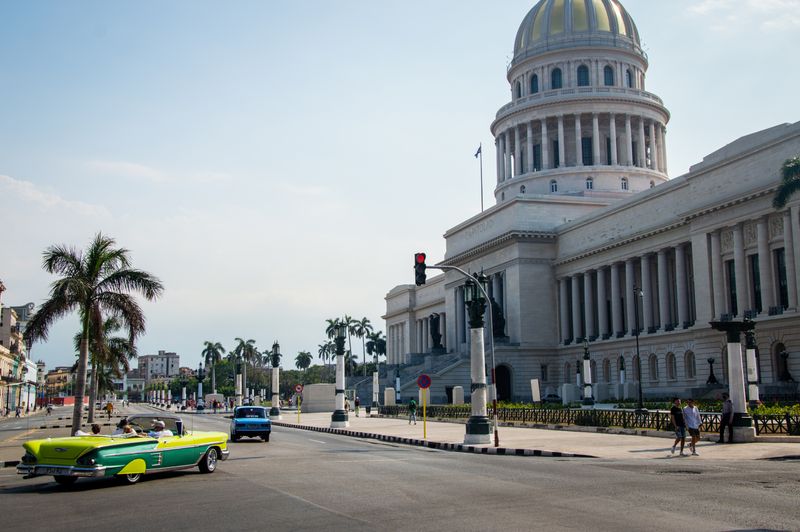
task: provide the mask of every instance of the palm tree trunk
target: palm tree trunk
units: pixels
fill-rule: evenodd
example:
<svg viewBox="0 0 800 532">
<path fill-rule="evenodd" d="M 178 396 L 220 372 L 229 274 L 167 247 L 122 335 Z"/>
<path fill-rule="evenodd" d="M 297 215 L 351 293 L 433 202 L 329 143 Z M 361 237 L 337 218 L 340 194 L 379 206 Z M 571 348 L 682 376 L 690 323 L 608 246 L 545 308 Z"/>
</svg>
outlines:
<svg viewBox="0 0 800 532">
<path fill-rule="evenodd" d="M 247 392 L 246 375 L 247 361 L 243 359 L 243 366 L 242 393 L 243 397 L 247 398 Z"/>
<path fill-rule="evenodd" d="M 215 395 L 216 393 L 216 382 L 215 375 L 216 363 L 212 363 L 212 391 Z"/>
<path fill-rule="evenodd" d="M 363 376 L 366 376 L 366 359 L 365 340 L 363 336 L 362 337 L 362 356 L 363 372 Z"/>
<path fill-rule="evenodd" d="M 89 390 L 89 407 L 87 419 L 87 424 L 91 425 L 94 421 L 94 406 L 97 399 L 98 376 L 97 371 L 97 362 L 92 359 L 91 368 Z"/>
<path fill-rule="evenodd" d="M 86 381 L 86 374 L 88 355 L 88 311 L 84 317 L 83 332 L 83 336 L 80 342 L 76 384 L 74 396 L 74 403 L 71 430 L 70 436 L 77 430 L 81 428 L 83 398 L 85 393 Z"/>
</svg>

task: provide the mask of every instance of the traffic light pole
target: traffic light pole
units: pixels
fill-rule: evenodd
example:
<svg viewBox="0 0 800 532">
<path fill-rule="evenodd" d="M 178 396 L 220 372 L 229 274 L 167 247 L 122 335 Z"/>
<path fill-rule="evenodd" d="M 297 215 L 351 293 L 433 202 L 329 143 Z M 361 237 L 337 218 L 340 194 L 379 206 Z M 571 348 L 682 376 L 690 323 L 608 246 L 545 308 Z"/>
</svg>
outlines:
<svg viewBox="0 0 800 532">
<path fill-rule="evenodd" d="M 493 311 L 491 299 L 481 283 L 476 282 L 476 284 L 483 294 L 486 300 L 488 307 L 488 314 L 489 318 L 488 322 L 491 353 L 491 382 L 493 390 L 492 398 L 493 402 L 494 445 L 495 447 L 499 447 L 498 421 L 497 412 L 497 395 L 495 371 L 495 351 L 493 329 Z M 475 279 L 470 274 L 458 267 L 454 266 L 437 265 L 435 266 L 426 266 L 426 268 L 435 269 L 439 269 L 445 271 L 451 270 L 459 272 L 468 279 Z"/>
</svg>

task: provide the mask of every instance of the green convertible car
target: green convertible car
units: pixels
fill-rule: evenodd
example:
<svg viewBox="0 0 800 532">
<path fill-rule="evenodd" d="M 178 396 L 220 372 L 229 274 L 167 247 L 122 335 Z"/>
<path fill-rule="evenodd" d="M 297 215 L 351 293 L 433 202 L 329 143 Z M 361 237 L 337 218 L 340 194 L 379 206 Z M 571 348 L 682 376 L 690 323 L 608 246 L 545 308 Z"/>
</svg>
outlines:
<svg viewBox="0 0 800 532">
<path fill-rule="evenodd" d="M 216 469 L 218 461 L 227 459 L 229 452 L 227 448 L 228 435 L 223 432 L 186 432 L 180 417 L 160 414 L 157 418 L 164 422 L 165 428 L 171 431 L 174 436 L 149 437 L 147 433 L 155 416 L 129 416 L 129 422 L 138 434 L 113 436 L 99 435 L 41 439 L 28 441 L 23 446 L 26 452 L 17 468 L 17 472 L 29 478 L 37 476 L 52 476 L 59 484 L 71 484 L 80 477 L 117 477 L 128 483 L 135 483 L 145 474 L 189 468 L 198 466 L 202 473 L 211 473 Z"/>
</svg>

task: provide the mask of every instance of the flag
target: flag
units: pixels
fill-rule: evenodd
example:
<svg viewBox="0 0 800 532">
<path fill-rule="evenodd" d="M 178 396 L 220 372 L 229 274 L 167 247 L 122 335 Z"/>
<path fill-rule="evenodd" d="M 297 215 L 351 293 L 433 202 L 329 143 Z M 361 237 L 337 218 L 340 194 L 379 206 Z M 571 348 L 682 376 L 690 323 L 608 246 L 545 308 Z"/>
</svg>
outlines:
<svg viewBox="0 0 800 532">
<path fill-rule="evenodd" d="M 482 152 L 481 145 L 479 145 L 479 147 L 475 153 L 474 156 L 476 159 Z"/>
</svg>

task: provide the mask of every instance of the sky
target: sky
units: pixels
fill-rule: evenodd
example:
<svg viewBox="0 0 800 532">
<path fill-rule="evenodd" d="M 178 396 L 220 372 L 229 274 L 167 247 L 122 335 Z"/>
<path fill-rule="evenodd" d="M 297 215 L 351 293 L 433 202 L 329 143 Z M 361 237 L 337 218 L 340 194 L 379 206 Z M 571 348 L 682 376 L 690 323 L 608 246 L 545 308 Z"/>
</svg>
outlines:
<svg viewBox="0 0 800 532">
<path fill-rule="evenodd" d="M 110 236 L 130 252 L 134 266 L 156 275 L 166 287 L 161 299 L 142 303 L 148 330 L 138 341 L 139 354 L 177 351 L 184 366 L 197 367 L 205 339 L 233 348 L 235 337 L 252 338 L 262 350 L 279 341 L 288 368 L 299 350 L 317 354 L 327 319 L 345 315 L 367 319 L 384 332 L 385 294 L 396 285 L 413 283 L 413 253 L 427 251 L 429 265 L 444 258 L 444 231 L 480 212 L 480 167 L 473 155 L 480 142 L 484 147 L 484 195 L 486 206 L 494 205 L 494 142 L 488 128 L 497 110 L 511 99 L 505 70 L 511 58 L 515 33 L 534 1 L 423 0 L 181 1 L 17 1 L 0 2 L 0 277 L 5 285 L 4 306 L 46 301 L 54 277 L 42 270 L 42 252 L 57 243 L 84 249 L 98 231 Z M 645 88 L 661 97 L 671 113 L 667 137 L 669 175 L 682 175 L 705 155 L 744 135 L 800 118 L 796 95 L 800 74 L 793 62 L 800 47 L 800 0 L 623 0 L 638 27 L 650 63 Z M 34 345 L 32 355 L 52 367 L 75 361 L 71 338 L 79 327 L 76 315 L 57 321 L 47 342 Z"/>
</svg>

